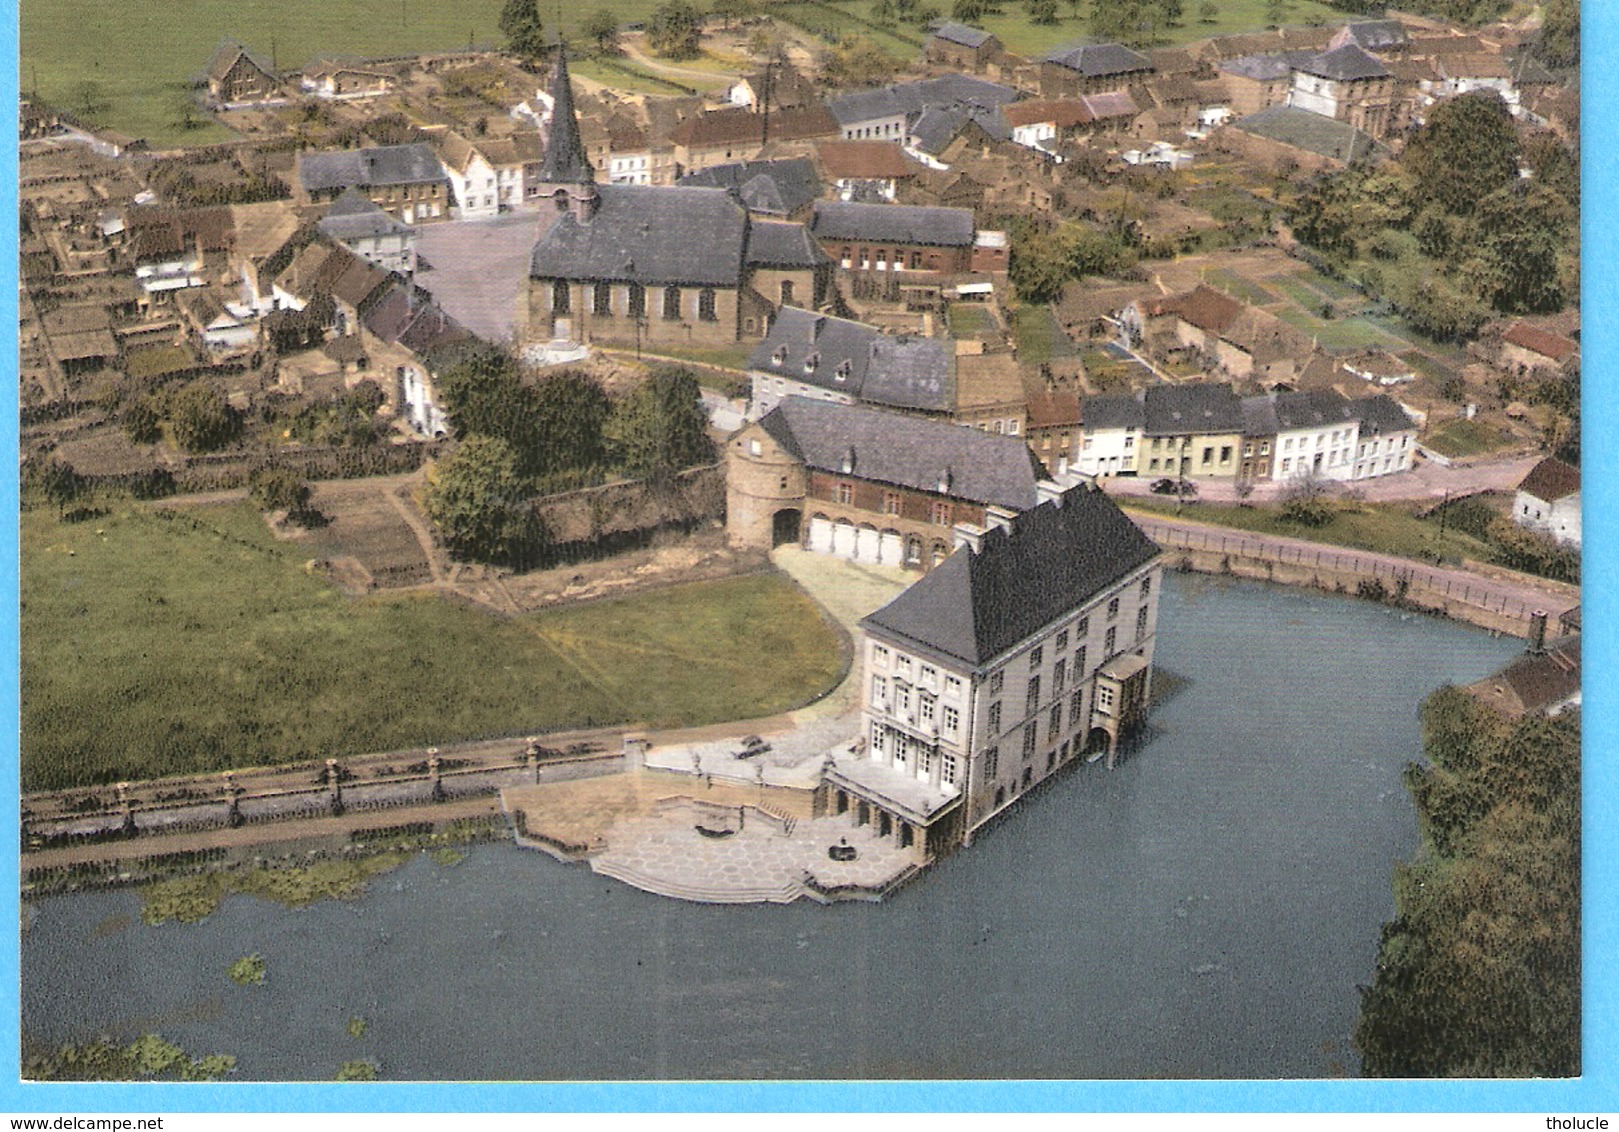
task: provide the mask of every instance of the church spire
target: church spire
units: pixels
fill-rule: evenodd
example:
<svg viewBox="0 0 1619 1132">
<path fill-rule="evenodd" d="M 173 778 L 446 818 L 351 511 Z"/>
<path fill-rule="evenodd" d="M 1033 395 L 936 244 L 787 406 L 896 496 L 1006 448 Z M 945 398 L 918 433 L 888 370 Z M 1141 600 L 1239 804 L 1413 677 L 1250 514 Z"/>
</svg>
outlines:
<svg viewBox="0 0 1619 1132">
<path fill-rule="evenodd" d="M 559 41 L 555 48 L 555 56 L 550 85 L 552 104 L 550 129 L 538 179 L 541 183 L 558 186 L 574 184 L 595 183 L 594 170 L 588 158 L 580 136 L 567 65 L 565 45 Z"/>
</svg>

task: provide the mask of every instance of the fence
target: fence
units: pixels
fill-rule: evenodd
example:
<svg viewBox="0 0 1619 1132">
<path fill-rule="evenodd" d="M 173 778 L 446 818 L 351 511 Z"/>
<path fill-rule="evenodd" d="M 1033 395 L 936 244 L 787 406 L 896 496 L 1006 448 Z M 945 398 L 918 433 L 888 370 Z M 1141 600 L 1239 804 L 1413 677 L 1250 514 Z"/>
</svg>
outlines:
<svg viewBox="0 0 1619 1132">
<path fill-rule="evenodd" d="M 1289 566 L 1375 581 L 1396 592 L 1402 583 L 1407 593 L 1414 591 L 1488 615 L 1527 624 L 1533 613 L 1555 599 L 1542 599 L 1531 605 L 1478 578 L 1465 578 L 1413 564 L 1394 564 L 1374 556 L 1268 540 L 1259 536 L 1188 530 L 1148 520 L 1138 520 L 1138 526 L 1162 546 Z"/>
</svg>

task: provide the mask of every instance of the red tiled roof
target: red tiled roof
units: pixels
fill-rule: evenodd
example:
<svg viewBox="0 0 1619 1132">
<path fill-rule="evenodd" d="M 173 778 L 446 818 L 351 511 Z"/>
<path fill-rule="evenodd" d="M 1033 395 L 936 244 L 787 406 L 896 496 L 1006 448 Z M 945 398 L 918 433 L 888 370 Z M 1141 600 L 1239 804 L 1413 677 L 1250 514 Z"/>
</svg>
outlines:
<svg viewBox="0 0 1619 1132">
<path fill-rule="evenodd" d="M 850 178 L 879 179 L 913 177 L 922 170 L 920 164 L 909 158 L 897 143 L 881 141 L 827 141 L 820 142 L 817 148 L 821 164 L 831 179 Z"/>
<path fill-rule="evenodd" d="M 1191 292 L 1164 300 L 1156 305 L 1155 313 L 1173 313 L 1186 322 L 1210 334 L 1223 335 L 1236 323 L 1243 313 L 1244 304 L 1205 285 L 1200 285 Z"/>
<path fill-rule="evenodd" d="M 1050 427 L 1077 426 L 1081 421 L 1080 399 L 1076 393 L 1068 391 L 1041 391 L 1030 396 L 1027 404 L 1028 424 L 1029 429 Z"/>
<path fill-rule="evenodd" d="M 1580 473 L 1578 469 L 1555 458 L 1547 458 L 1536 465 L 1519 485 L 1519 490 L 1550 503 L 1580 491 Z"/>
<path fill-rule="evenodd" d="M 1073 99 L 1038 99 L 1008 104 L 1001 109 L 1002 117 L 1008 126 L 1014 128 L 1051 121 L 1059 128 L 1067 128 L 1090 121 L 1084 106 L 1080 101 Z"/>
<path fill-rule="evenodd" d="M 1570 339 L 1545 331 L 1523 322 L 1517 322 L 1503 335 L 1503 341 L 1548 358 L 1560 364 L 1579 350 L 1578 345 Z"/>
<path fill-rule="evenodd" d="M 718 110 L 688 118 L 669 133 L 670 142 L 688 147 L 734 143 L 763 144 L 765 116 L 741 108 Z M 796 110 L 773 112 L 769 116 L 770 140 L 797 140 L 836 135 L 839 131 L 836 120 L 823 104 Z"/>
</svg>

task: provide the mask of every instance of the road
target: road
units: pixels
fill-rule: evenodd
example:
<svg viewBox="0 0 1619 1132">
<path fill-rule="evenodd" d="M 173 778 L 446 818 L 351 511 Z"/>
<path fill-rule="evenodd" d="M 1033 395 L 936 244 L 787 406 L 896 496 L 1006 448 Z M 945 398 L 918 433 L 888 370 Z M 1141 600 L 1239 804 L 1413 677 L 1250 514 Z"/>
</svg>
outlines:
<svg viewBox="0 0 1619 1132">
<path fill-rule="evenodd" d="M 1513 491 L 1544 454 L 1514 456 L 1467 466 L 1443 467 L 1431 461 L 1424 461 L 1410 472 L 1347 483 L 1342 486 L 1355 491 L 1368 501 L 1381 502 L 1441 500 L 1447 496 L 1460 497 L 1484 491 Z M 1111 477 L 1098 482 L 1109 495 L 1124 497 L 1151 494 L 1151 485 L 1161 476 Z M 1198 499 L 1211 502 L 1240 502 L 1234 482 L 1194 480 Z M 1258 503 L 1274 501 L 1285 493 L 1287 485 L 1281 482 L 1255 483 L 1248 501 Z"/>
</svg>

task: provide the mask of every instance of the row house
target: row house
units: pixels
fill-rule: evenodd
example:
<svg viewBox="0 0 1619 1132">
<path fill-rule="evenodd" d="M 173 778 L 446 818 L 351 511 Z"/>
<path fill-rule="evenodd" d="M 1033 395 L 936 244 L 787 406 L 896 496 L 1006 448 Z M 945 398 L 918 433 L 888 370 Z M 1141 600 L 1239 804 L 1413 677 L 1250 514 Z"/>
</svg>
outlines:
<svg viewBox="0 0 1619 1132">
<path fill-rule="evenodd" d="M 1048 475 L 1060 480 L 1072 470 L 1079 470 L 1079 451 L 1082 440 L 1082 415 L 1080 398 L 1075 391 L 1053 389 L 1041 391 L 1029 396 L 1026 403 L 1027 422 L 1026 437 L 1029 446 L 1045 468 Z"/>
<path fill-rule="evenodd" d="M 297 185 L 300 198 L 304 203 L 321 203 L 334 200 L 350 189 L 357 189 L 385 211 L 406 224 L 430 222 L 450 218 L 450 181 L 432 147 L 425 142 L 402 145 L 338 151 L 300 153 L 297 159 Z"/>
<path fill-rule="evenodd" d="M 965 428 L 944 421 L 862 405 L 849 405 L 802 397 L 787 397 L 768 413 L 733 436 L 727 444 L 727 529 L 733 543 L 763 549 L 794 542 L 816 553 L 919 570 L 933 569 L 951 553 L 953 526 L 964 521 L 982 528 L 994 513 L 1009 515 L 1035 505 L 1039 468 L 1021 439 Z"/>
<path fill-rule="evenodd" d="M 907 186 L 923 172 L 924 167 L 908 156 L 898 143 L 879 141 L 829 141 L 820 142 L 816 148 L 816 158 L 825 181 L 834 187 L 838 200 L 871 203 L 895 202 L 901 187 Z"/>
<path fill-rule="evenodd" d="M 1354 478 L 1359 423 L 1348 400 L 1333 390 L 1303 392 L 1279 393 L 1243 399 L 1243 449 L 1238 478 L 1281 481 L 1311 477 L 1323 480 L 1344 481 Z"/>
<path fill-rule="evenodd" d="M 954 111 L 963 114 L 973 111 L 993 113 L 1022 97 L 1017 89 L 968 75 L 956 74 L 897 84 L 875 89 L 852 92 L 829 99 L 826 106 L 836 121 L 840 137 L 846 140 L 902 141 L 910 136 L 916 123 L 928 112 Z"/>
<path fill-rule="evenodd" d="M 1145 410 L 1142 400 L 1132 395 L 1103 395 L 1084 398 L 1080 410 L 1080 439 L 1075 468 L 1082 475 L 1094 478 L 1137 475 L 1141 469 L 1138 465 L 1145 422 Z"/>
<path fill-rule="evenodd" d="M 1049 484 L 1038 506 L 986 528 L 963 525 L 956 530 L 959 547 L 941 566 L 860 623 L 864 741 L 853 757 L 838 757 L 825 769 L 823 808 L 896 834 L 900 844 L 919 843 L 928 858 L 971 842 L 974 834 L 1029 790 L 1085 756 L 1115 758 L 1119 740 L 1143 721 L 1149 703 L 1161 581 L 1161 551 L 1107 496 L 1085 484 L 1065 491 Z"/>
<path fill-rule="evenodd" d="M 754 160 L 768 142 L 801 141 L 837 137 L 837 123 L 825 106 L 815 105 L 796 110 L 767 113 L 755 113 L 739 107 L 712 111 L 686 119 L 672 130 L 669 136 L 678 173 L 682 175 L 725 163 Z"/>
<path fill-rule="evenodd" d="M 356 189 L 349 189 L 332 204 L 316 228 L 330 240 L 343 246 L 384 270 L 406 275 L 414 274 L 417 264 L 417 236 L 415 227 L 403 223 L 379 207 Z"/>
<path fill-rule="evenodd" d="M 777 314 L 767 334 L 754 349 L 747 363 L 753 388 L 747 419 L 758 420 L 791 395 L 850 405 L 862 403 L 904 411 L 942 416 L 949 415 L 956 406 L 956 362 L 953 342 L 948 339 L 885 334 L 874 326 L 785 305 Z"/>
<path fill-rule="evenodd" d="M 1183 479 L 1234 478 L 1237 474 L 1245 424 L 1240 400 L 1229 385 L 1205 384 L 1150 386 L 1142 392 L 1143 424 L 1137 461 L 1139 473 L 1150 477 L 1173 477 Z"/>
<path fill-rule="evenodd" d="M 1352 400 L 1351 409 L 1359 425 L 1352 479 L 1359 480 L 1408 471 L 1414 466 L 1418 429 L 1417 424 L 1395 400 L 1385 395 L 1376 395 Z"/>
<path fill-rule="evenodd" d="M 955 360 L 956 378 L 956 401 L 952 418 L 959 424 L 995 434 L 1028 437 L 1030 410 L 1019 365 L 1012 353 L 958 353 Z M 958 352 L 964 344 L 956 343 Z"/>
<path fill-rule="evenodd" d="M 847 272 L 916 272 L 955 274 L 973 271 L 978 234 L 971 209 L 886 204 L 821 201 L 815 204 L 809 229 L 827 256 Z"/>
</svg>

